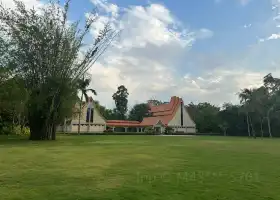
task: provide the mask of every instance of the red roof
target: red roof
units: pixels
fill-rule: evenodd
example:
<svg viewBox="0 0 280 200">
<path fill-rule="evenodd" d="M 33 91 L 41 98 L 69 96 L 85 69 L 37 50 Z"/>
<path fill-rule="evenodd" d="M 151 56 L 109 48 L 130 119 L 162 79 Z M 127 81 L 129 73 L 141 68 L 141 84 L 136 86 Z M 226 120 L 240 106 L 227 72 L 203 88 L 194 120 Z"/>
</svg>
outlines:
<svg viewBox="0 0 280 200">
<path fill-rule="evenodd" d="M 178 97 L 174 96 L 173 96 L 168 104 L 162 104 L 158 106 L 150 106 L 152 117 L 150 117 L 144 118 L 140 125 L 143 126 L 152 126 L 159 122 L 160 120 L 163 124 L 167 125 L 173 118 L 182 101 L 182 99 Z"/>
<path fill-rule="evenodd" d="M 154 106 L 150 105 L 150 111 L 152 116 L 144 118 L 142 122 L 137 121 L 119 120 L 107 120 L 106 122 L 107 126 L 118 127 L 138 127 L 153 126 L 160 122 L 167 126 L 168 124 L 173 118 L 176 112 L 180 106 L 182 102 L 183 102 L 181 98 L 174 96 L 172 96 L 170 102 L 166 104 L 162 104 L 158 106 Z"/>
<path fill-rule="evenodd" d="M 106 123 L 107 126 L 122 127 L 138 127 L 140 126 L 140 122 L 139 121 L 135 121 L 121 120 L 107 120 Z"/>
</svg>

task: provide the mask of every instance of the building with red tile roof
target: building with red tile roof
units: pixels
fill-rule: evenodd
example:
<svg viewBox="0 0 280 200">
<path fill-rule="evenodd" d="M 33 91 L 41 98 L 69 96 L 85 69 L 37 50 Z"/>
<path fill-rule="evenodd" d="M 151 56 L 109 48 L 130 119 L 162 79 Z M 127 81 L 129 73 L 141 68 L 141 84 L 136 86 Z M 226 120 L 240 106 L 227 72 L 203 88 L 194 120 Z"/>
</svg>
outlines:
<svg viewBox="0 0 280 200">
<path fill-rule="evenodd" d="M 168 126 L 172 128 L 177 132 L 188 133 L 196 133 L 196 128 L 195 124 L 190 117 L 186 108 L 185 108 L 183 100 L 179 97 L 173 96 L 169 103 L 165 103 L 157 106 L 150 104 L 150 111 L 151 117 L 146 117 L 140 122 L 134 121 L 112 120 L 107 120 L 106 123 L 107 127 L 113 127 L 111 128 L 121 127 L 130 128 L 135 127 L 139 132 L 139 129 L 143 131 L 143 128 L 152 127 L 156 129 L 161 132 L 163 132 L 164 128 Z"/>
<path fill-rule="evenodd" d="M 131 131 L 143 132 L 146 127 L 151 127 L 162 133 L 167 126 L 173 128 L 174 132 L 189 133 L 196 133 L 196 127 L 194 122 L 190 117 L 182 99 L 178 97 L 174 96 L 170 98 L 170 102 L 155 106 L 149 102 L 150 112 L 150 117 L 145 117 L 141 122 L 137 121 L 119 120 L 108 120 L 104 119 L 98 110 L 92 98 L 89 98 L 87 102 L 83 102 L 82 107 L 81 114 L 81 118 L 80 123 L 78 119 L 78 115 L 74 115 L 73 120 L 72 118 L 70 124 L 58 127 L 59 130 L 67 130 L 67 132 L 78 132 L 78 125 L 81 124 L 80 127 L 81 133 L 86 132 L 104 132 L 108 128 L 114 129 L 112 131 L 121 130 L 126 132 Z"/>
</svg>

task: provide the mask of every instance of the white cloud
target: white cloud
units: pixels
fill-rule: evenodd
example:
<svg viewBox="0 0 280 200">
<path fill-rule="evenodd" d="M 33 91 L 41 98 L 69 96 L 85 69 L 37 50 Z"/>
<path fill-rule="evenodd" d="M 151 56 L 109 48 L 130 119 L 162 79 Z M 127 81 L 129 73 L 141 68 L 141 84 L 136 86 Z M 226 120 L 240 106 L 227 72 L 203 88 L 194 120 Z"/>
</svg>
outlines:
<svg viewBox="0 0 280 200">
<path fill-rule="evenodd" d="M 170 95 L 178 95 L 178 84 L 181 84 L 177 75 L 176 63 L 179 56 L 188 50 L 197 40 L 209 38 L 213 36 L 213 32 L 205 28 L 194 30 L 184 27 L 181 22 L 176 19 L 166 7 L 160 4 L 150 4 L 146 6 L 131 6 L 127 8 L 122 8 L 118 7 L 119 13 L 115 15 L 110 15 L 110 10 L 102 8 L 109 8 L 111 4 L 105 1 L 91 0 L 95 5 L 100 7 L 104 12 L 92 30 L 94 36 L 108 21 L 117 30 L 121 30 L 120 39 L 116 42 L 114 48 L 109 49 L 99 62 L 91 68 L 90 72 L 93 78 L 92 87 L 96 88 L 99 93 L 98 100 L 109 107 L 113 107 L 112 95 L 116 90 L 119 85 L 123 84 L 128 88 L 130 105 L 139 102 L 145 101 L 152 97 L 156 97 L 160 99 L 168 100 Z"/>
<path fill-rule="evenodd" d="M 105 11 L 105 12 L 110 14 L 115 17 L 119 16 L 118 15 L 119 9 L 117 5 L 115 4 L 107 3 L 107 1 L 105 0 L 91 0 L 92 3 L 100 9 Z"/>
<path fill-rule="evenodd" d="M 266 22 L 266 26 L 268 26 L 269 32 L 268 35 L 270 36 L 266 36 L 260 39 L 259 38 L 259 42 L 264 42 L 270 40 L 275 40 L 280 38 L 280 34 L 279 30 L 280 26 L 280 0 L 271 0 L 271 4 L 272 14 L 271 18 Z"/>
<path fill-rule="evenodd" d="M 249 28 L 253 25 L 251 24 L 246 24 L 242 27 L 247 28 Z"/>
<path fill-rule="evenodd" d="M 255 58 L 258 58 L 266 52 L 261 43 L 237 55 L 235 59 L 230 59 L 223 55 L 203 55 L 196 58 L 189 51 L 197 40 L 209 38 L 213 37 L 213 32 L 205 28 L 195 30 L 185 27 L 172 15 L 168 9 L 161 5 L 154 4 L 145 7 L 141 6 L 133 6 L 129 8 L 122 9 L 124 13 L 119 20 L 112 20 L 108 17 L 109 21 L 114 21 L 114 26 L 123 29 L 120 40 L 117 43 L 117 48 L 110 49 L 103 57 L 97 65 L 92 67 L 91 72 L 93 76 L 92 86 L 98 90 L 100 95 L 97 98 L 104 104 L 110 107 L 114 105 L 111 97 L 119 85 L 123 84 L 127 87 L 130 94 L 129 99 L 130 105 L 145 101 L 150 98 L 156 98 L 166 101 L 173 95 L 182 96 L 186 103 L 206 101 L 220 105 L 226 102 L 238 103 L 237 93 L 241 88 L 250 87 L 256 87 L 262 84 L 263 77 L 268 73 L 273 71 L 269 69 L 260 70 L 251 68 L 251 66 L 266 66 L 267 62 L 260 62 Z M 188 67 L 188 62 L 193 62 L 188 74 L 182 73 L 182 68 Z M 249 23 L 246 27 L 252 27 Z"/>
<path fill-rule="evenodd" d="M 211 30 L 202 28 L 203 29 L 198 30 L 196 35 L 198 39 L 204 39 L 213 37 L 214 34 Z"/>
</svg>

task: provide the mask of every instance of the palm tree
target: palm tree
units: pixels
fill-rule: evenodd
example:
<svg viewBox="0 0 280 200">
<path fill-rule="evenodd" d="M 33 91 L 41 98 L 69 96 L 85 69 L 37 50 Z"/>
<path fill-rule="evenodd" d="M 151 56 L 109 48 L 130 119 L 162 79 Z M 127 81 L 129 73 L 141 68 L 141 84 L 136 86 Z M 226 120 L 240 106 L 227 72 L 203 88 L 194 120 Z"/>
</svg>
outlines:
<svg viewBox="0 0 280 200">
<path fill-rule="evenodd" d="M 78 134 L 80 134 L 81 117 L 82 110 L 82 106 L 83 96 L 85 96 L 85 99 L 87 103 L 88 101 L 88 97 L 87 92 L 91 91 L 94 95 L 97 95 L 96 91 L 93 89 L 87 89 L 87 88 L 89 85 L 91 80 L 89 79 L 87 79 L 83 78 L 78 81 L 78 87 L 81 92 L 80 104 L 79 107 L 80 105 L 79 112 L 79 119 L 78 130 Z"/>
</svg>

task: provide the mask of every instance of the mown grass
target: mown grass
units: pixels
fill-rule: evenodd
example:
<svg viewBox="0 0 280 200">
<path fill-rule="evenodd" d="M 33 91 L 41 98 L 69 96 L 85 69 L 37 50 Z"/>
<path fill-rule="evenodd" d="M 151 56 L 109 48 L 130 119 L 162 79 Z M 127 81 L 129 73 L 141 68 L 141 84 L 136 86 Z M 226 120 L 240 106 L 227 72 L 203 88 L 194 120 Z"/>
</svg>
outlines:
<svg viewBox="0 0 280 200">
<path fill-rule="evenodd" d="M 219 137 L 183 137 L 143 136 L 59 136 L 57 141 L 52 142 L 32 142 L 17 138 L 0 137 L 0 199 L 7 200 L 39 200 L 90 200 L 94 199 L 103 200 L 117 199 L 148 200 L 186 200 L 280 200 L 280 140 Z"/>
</svg>

